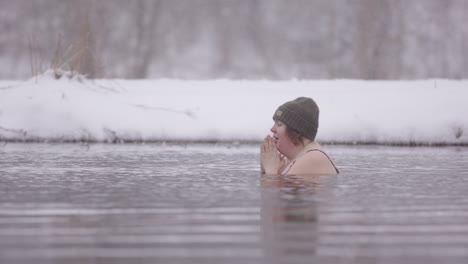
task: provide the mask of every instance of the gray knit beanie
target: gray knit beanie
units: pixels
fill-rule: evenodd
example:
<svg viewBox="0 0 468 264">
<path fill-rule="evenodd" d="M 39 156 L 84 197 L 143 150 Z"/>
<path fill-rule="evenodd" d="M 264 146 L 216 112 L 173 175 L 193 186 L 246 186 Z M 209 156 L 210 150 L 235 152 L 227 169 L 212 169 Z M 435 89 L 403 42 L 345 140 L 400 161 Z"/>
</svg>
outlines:
<svg viewBox="0 0 468 264">
<path fill-rule="evenodd" d="M 319 116 L 319 109 L 317 105 L 313 99 L 305 97 L 300 97 L 292 101 L 287 102 L 278 107 L 272 119 L 280 121 L 285 124 L 290 128 L 298 132 L 307 138 L 313 140 L 315 140 L 318 128 Z"/>
</svg>

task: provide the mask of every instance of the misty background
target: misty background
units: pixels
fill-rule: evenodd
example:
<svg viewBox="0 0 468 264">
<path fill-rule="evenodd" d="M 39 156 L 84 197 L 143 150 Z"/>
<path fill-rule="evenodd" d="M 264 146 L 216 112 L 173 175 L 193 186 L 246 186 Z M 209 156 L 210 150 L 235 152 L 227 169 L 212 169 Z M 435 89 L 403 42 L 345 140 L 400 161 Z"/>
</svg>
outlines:
<svg viewBox="0 0 468 264">
<path fill-rule="evenodd" d="M 413 79 L 444 78 L 457 79 L 468 78 L 468 1 L 464 0 L 78 0 L 0 0 L 0 79 L 21 79 L 28 78 L 52 67 L 78 71 L 92 78 L 127 78 L 230 79 L 337 79 L 341 78 L 362 79 Z"/>
</svg>

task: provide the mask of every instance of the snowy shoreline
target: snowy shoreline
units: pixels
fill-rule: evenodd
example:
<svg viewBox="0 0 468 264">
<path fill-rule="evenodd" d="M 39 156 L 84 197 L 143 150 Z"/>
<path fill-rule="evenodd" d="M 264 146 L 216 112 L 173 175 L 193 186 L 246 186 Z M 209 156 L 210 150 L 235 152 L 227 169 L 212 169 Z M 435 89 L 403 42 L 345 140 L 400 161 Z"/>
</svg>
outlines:
<svg viewBox="0 0 468 264">
<path fill-rule="evenodd" d="M 63 77 L 56 81 L 50 73 L 25 81 L 0 81 L 0 142 L 48 142 L 55 143 L 66 142 L 113 143 L 176 142 L 246 144 L 257 144 L 267 135 L 272 124 L 272 114 L 279 105 L 300 96 L 313 97 L 317 102 L 321 111 L 320 125 L 317 140 L 325 144 L 346 144 L 355 145 L 364 144 L 418 146 L 468 146 L 468 81 L 442 80 L 396 81 L 329 80 L 305 81 L 233 81 L 224 80 L 202 81 L 162 80 L 91 80 Z"/>
<path fill-rule="evenodd" d="M 198 145 L 221 146 L 229 147 L 248 146 L 259 146 L 263 141 L 259 140 L 255 141 L 231 140 L 150 140 L 130 140 L 120 139 L 112 141 L 110 140 L 90 140 L 56 139 L 10 139 L 0 138 L 0 145 L 13 144 L 71 144 L 92 145 L 107 144 L 150 145 L 173 146 L 194 146 Z M 323 146 L 377 146 L 400 147 L 468 147 L 468 143 L 424 142 L 366 142 L 368 141 L 360 142 L 331 142 L 319 140 L 319 143 Z"/>
<path fill-rule="evenodd" d="M 4 138 L 0 137 L 0 145 L 13 144 L 21 144 L 25 143 L 30 144 L 75 144 L 88 145 L 111 144 L 147 145 L 176 146 L 203 145 L 220 146 L 232 147 L 245 146 L 259 146 L 264 140 L 206 140 L 202 139 L 198 140 L 170 140 L 158 139 L 140 140 L 120 138 L 107 138 L 102 140 L 90 139 L 78 139 L 56 138 L 34 138 L 30 137 L 20 138 Z M 352 142 L 344 141 L 328 141 L 318 139 L 319 143 L 324 146 L 380 146 L 403 147 L 468 147 L 468 143 L 464 142 L 457 143 L 443 142 L 424 142 L 420 141 L 408 142 L 386 142 L 356 141 Z"/>
</svg>

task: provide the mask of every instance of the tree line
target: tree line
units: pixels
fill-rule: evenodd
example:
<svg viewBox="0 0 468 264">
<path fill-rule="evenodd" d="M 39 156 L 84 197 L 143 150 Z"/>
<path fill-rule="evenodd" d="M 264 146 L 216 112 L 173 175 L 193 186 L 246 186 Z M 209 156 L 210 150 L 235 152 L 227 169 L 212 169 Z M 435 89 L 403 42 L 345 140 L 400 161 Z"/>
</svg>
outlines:
<svg viewBox="0 0 468 264">
<path fill-rule="evenodd" d="M 459 79 L 468 77 L 468 5 L 466 0 L 79 0 L 16 0 L 0 0 L 0 79 L 26 78 L 50 67 L 60 67 L 75 70 L 94 78 L 159 78 L 204 79 L 222 78 L 239 79 L 335 79 L 340 78 L 363 79 L 410 79 L 443 78 Z"/>
</svg>

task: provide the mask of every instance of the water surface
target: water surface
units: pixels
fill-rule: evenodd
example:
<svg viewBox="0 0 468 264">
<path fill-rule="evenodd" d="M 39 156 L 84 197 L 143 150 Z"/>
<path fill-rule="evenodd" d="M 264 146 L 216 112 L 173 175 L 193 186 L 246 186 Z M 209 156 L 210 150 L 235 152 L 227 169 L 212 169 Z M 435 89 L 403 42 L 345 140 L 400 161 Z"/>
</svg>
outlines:
<svg viewBox="0 0 468 264">
<path fill-rule="evenodd" d="M 446 147 L 442 148 L 365 146 L 325 146 L 342 173 L 337 176 L 259 176 L 257 146 L 201 145 L 173 145 L 151 144 L 145 145 L 5 144 L 0 146 L 0 263 L 313 263 L 428 263 L 468 263 L 468 148 Z"/>
</svg>

